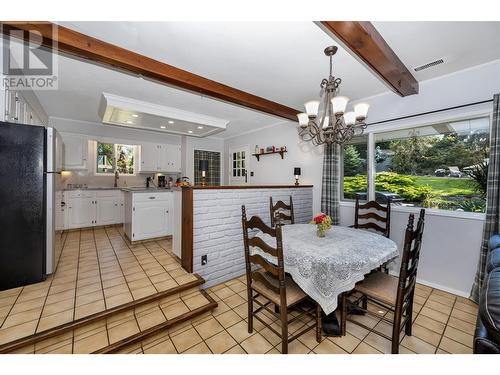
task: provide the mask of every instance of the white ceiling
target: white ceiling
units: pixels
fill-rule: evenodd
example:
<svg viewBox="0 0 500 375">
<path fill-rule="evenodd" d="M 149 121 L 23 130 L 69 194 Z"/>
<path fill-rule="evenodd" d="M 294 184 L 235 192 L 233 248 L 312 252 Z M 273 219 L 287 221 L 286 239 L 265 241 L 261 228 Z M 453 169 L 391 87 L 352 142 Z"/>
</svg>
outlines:
<svg viewBox="0 0 500 375">
<path fill-rule="evenodd" d="M 500 59 L 500 22 L 373 22 L 374 26 L 418 81 L 422 81 L 440 76 L 495 60 Z M 412 68 L 440 59 L 444 59 L 445 63 L 416 73 Z"/>
<path fill-rule="evenodd" d="M 98 22 L 60 23 L 65 26 L 189 71 L 300 110 L 304 102 L 318 97 L 320 80 L 328 74 L 328 59 L 323 53 L 324 47 L 336 43 L 312 22 L 260 23 Z M 100 96 L 104 92 L 229 120 L 228 129 L 216 136 L 226 138 L 283 121 L 278 118 L 162 85 L 99 66 L 65 57 L 59 57 L 59 90 L 36 93 L 48 115 L 100 123 L 98 112 Z M 499 23 L 471 26 L 456 25 L 461 23 L 421 23 L 375 22 L 384 37 L 409 68 L 443 57 L 451 62 L 413 75 L 419 80 L 425 79 L 500 58 L 500 49 L 492 34 L 496 30 L 499 35 Z M 341 93 L 354 100 L 388 91 L 387 87 L 346 51 L 340 48 L 334 59 L 334 74 L 342 78 Z M 463 37 L 464 44 L 454 43 L 455 38 L 459 40 Z"/>
</svg>

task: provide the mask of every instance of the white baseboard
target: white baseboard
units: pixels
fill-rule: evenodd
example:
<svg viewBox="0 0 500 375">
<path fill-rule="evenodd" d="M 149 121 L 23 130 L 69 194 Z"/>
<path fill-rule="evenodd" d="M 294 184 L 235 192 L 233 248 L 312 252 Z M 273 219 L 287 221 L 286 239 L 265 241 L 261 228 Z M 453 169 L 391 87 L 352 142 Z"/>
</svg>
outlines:
<svg viewBox="0 0 500 375">
<path fill-rule="evenodd" d="M 471 291 L 465 291 L 457 290 L 452 288 L 424 280 L 417 277 L 417 282 L 420 284 L 431 287 L 437 289 L 466 298 L 469 298 L 470 293 L 469 292 Z M 400 274 L 391 270 L 388 272 L 393 276 L 398 277 L 399 275 Z"/>
</svg>

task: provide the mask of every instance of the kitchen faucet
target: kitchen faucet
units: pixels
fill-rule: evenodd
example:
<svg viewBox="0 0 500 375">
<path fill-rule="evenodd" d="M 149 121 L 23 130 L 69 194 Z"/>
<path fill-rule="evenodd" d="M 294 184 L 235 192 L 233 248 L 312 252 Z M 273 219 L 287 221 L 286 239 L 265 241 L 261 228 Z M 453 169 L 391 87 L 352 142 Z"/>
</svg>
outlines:
<svg viewBox="0 0 500 375">
<path fill-rule="evenodd" d="M 118 186 L 117 181 L 120 177 L 119 178 L 119 174 L 118 170 L 116 170 L 114 176 L 114 187 L 116 188 Z"/>
</svg>

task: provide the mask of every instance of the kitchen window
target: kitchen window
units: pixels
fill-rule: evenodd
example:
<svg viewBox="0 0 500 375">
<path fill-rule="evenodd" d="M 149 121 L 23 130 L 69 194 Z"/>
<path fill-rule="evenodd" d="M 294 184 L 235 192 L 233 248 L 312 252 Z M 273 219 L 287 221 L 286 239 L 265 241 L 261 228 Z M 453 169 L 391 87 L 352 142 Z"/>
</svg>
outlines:
<svg viewBox="0 0 500 375">
<path fill-rule="evenodd" d="M 373 156 L 374 181 L 367 181 L 370 185 L 374 184 L 375 198 L 379 203 L 386 203 L 389 197 L 394 205 L 478 213 L 485 212 L 486 204 L 485 200 L 489 149 L 489 133 L 490 121 L 489 116 L 464 120 L 444 122 L 425 126 L 373 133 L 374 145 L 370 151 Z M 364 159 L 356 147 L 357 153 L 352 150 L 352 145 L 346 145 L 343 149 L 344 173 L 343 186 L 344 198 L 350 199 L 352 193 L 363 190 L 367 172 L 354 174 L 346 165 L 359 166 L 358 159 Z M 352 179 L 358 181 L 353 185 Z"/>
<path fill-rule="evenodd" d="M 136 173 L 135 163 L 136 157 L 136 146 L 134 145 L 115 144 L 111 143 L 96 142 L 96 175 L 109 175 L 114 174 L 116 170 L 123 175 L 135 175 Z"/>
</svg>

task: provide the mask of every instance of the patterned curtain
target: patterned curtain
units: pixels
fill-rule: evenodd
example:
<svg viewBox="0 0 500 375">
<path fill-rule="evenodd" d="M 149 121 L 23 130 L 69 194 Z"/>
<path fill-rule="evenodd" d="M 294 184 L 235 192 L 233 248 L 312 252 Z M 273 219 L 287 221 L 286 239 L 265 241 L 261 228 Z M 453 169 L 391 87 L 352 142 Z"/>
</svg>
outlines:
<svg viewBox="0 0 500 375">
<path fill-rule="evenodd" d="M 482 243 L 476 274 L 470 297 L 473 301 L 478 302 L 484 278 L 486 260 L 489 249 L 488 244 L 490 237 L 495 234 L 500 232 L 500 94 L 495 94 L 493 104 L 493 118 L 490 137 L 490 148 L 487 191 L 487 198 L 486 219 L 483 230 Z"/>
<path fill-rule="evenodd" d="M 325 145 L 324 152 L 323 172 L 322 183 L 321 211 L 332 217 L 333 225 L 337 225 L 340 223 L 339 212 L 339 206 L 340 194 L 339 189 L 340 167 L 339 161 L 340 159 L 340 146 L 334 144 L 329 145 Z"/>
<path fill-rule="evenodd" d="M 208 160 L 208 171 L 206 177 L 206 184 L 209 186 L 216 186 L 220 185 L 220 153 L 216 152 L 200 150 L 194 150 L 194 185 L 201 185 L 201 173 L 199 170 L 199 160 Z"/>
</svg>

